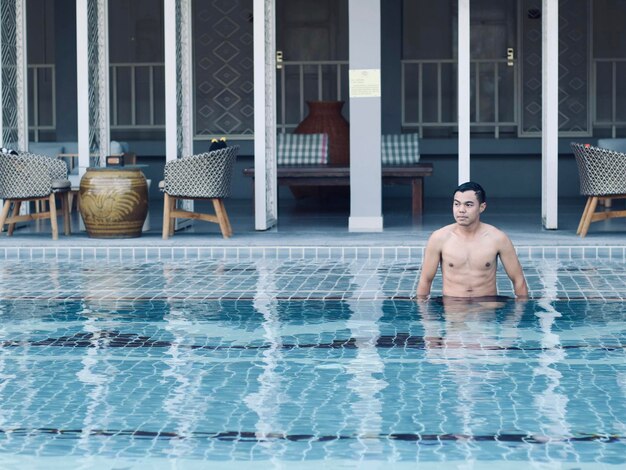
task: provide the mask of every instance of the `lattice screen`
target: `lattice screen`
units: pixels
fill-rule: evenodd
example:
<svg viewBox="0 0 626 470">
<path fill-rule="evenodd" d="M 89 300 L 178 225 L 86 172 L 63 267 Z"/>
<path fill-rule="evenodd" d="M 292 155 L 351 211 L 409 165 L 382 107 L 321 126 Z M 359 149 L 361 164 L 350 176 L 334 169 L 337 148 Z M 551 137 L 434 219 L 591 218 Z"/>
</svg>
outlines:
<svg viewBox="0 0 626 470">
<path fill-rule="evenodd" d="M 208 2 L 194 2 L 193 26 L 195 33 L 194 56 L 195 91 L 195 134 L 204 136 L 221 135 L 252 135 L 254 127 L 253 64 L 253 45 L 252 0 L 212 0 Z"/>
</svg>

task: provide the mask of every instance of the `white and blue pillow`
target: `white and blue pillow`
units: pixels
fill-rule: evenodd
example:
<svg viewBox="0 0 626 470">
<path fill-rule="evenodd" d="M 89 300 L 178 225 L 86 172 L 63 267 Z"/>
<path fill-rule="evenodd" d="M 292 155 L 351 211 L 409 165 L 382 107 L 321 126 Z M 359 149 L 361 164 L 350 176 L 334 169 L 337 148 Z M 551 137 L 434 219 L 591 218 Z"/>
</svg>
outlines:
<svg viewBox="0 0 626 470">
<path fill-rule="evenodd" d="M 382 135 L 381 143 L 382 149 L 382 165 L 408 165 L 418 163 L 420 158 L 419 147 L 419 134 L 414 133 L 410 134 L 386 134 Z"/>
<path fill-rule="evenodd" d="M 277 164 L 281 165 L 328 164 L 328 147 L 329 139 L 327 134 L 287 134 L 279 133 L 277 136 Z"/>
</svg>

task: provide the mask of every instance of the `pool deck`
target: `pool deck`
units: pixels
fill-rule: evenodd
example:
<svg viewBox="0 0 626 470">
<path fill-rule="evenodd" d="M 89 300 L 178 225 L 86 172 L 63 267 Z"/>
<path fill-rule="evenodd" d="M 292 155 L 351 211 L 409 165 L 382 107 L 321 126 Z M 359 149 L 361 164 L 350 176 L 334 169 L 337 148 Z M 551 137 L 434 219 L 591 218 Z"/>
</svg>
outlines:
<svg viewBox="0 0 626 470">
<path fill-rule="evenodd" d="M 161 239 L 162 200 L 151 201 L 150 230 L 138 238 L 124 239 L 90 239 L 84 231 L 78 231 L 78 213 L 73 213 L 73 234 L 68 237 L 61 234 L 56 242 L 51 239 L 49 221 L 32 222 L 16 230 L 13 236 L 0 235 L 0 248 L 96 248 L 109 247 L 132 248 L 162 248 L 209 247 L 231 248 L 254 247 L 346 247 L 423 248 L 431 231 L 453 222 L 450 201 L 436 199 L 425 199 L 425 212 L 420 220 L 414 222 L 410 215 L 410 201 L 396 198 L 383 200 L 384 231 L 375 233 L 357 233 L 348 231 L 349 208 L 347 202 L 292 201 L 280 202 L 278 226 L 266 231 L 255 231 L 254 226 L 253 208 L 249 200 L 227 200 L 226 205 L 234 232 L 233 238 L 223 239 L 217 225 L 203 222 L 195 222 L 193 227 L 178 232 L 168 240 Z M 626 247 L 626 218 L 614 219 L 593 223 L 586 238 L 581 238 L 575 234 L 584 204 L 584 198 L 561 200 L 559 208 L 559 230 L 544 230 L 541 220 L 541 201 L 537 199 L 491 199 L 481 220 L 501 228 L 508 234 L 517 248 L 557 247 L 566 248 L 610 247 L 624 251 Z M 614 201 L 614 205 L 623 205 L 625 201 Z"/>
</svg>

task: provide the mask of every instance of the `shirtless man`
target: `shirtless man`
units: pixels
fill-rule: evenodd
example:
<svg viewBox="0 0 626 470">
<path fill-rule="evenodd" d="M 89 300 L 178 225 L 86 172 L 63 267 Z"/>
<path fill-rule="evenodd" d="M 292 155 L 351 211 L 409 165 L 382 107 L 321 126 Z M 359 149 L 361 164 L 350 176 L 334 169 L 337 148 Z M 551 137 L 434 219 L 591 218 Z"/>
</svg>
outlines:
<svg viewBox="0 0 626 470">
<path fill-rule="evenodd" d="M 433 232 L 427 243 L 417 291 L 417 298 L 422 300 L 428 298 L 433 280 L 440 264 L 443 278 L 443 297 L 477 298 L 497 296 L 496 277 L 497 258 L 499 257 L 508 276 L 512 282 L 516 297 L 528 297 L 528 289 L 521 266 L 512 243 L 506 234 L 493 226 L 480 222 L 480 215 L 486 208 L 485 192 L 478 183 L 468 182 L 459 186 L 454 193 L 453 214 L 456 222 Z"/>
</svg>

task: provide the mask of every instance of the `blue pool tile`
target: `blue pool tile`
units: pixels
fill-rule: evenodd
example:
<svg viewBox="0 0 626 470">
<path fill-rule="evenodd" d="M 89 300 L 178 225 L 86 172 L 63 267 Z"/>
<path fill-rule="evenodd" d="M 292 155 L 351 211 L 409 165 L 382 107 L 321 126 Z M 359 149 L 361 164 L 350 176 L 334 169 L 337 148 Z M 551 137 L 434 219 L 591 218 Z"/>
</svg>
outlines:
<svg viewBox="0 0 626 470">
<path fill-rule="evenodd" d="M 251 258 L 251 248 L 249 247 L 238 247 L 236 250 L 236 259 L 241 260 L 246 260 Z"/>
<path fill-rule="evenodd" d="M 580 260 L 584 258 L 584 248 L 582 247 L 572 247 L 570 248 L 571 258 L 573 260 Z"/>
<path fill-rule="evenodd" d="M 172 260 L 173 258 L 173 251 L 171 247 L 166 247 L 162 248 L 159 248 L 159 259 L 164 260 Z"/>
<path fill-rule="evenodd" d="M 583 255 L 585 259 L 597 259 L 597 247 L 584 247 L 584 255 Z"/>
<path fill-rule="evenodd" d="M 197 255 L 199 260 L 214 259 L 224 259 L 224 249 L 219 247 L 197 247 Z"/>
<path fill-rule="evenodd" d="M 546 259 L 556 259 L 557 257 L 557 252 L 556 248 L 552 247 L 545 247 L 543 251 L 543 258 Z"/>
<path fill-rule="evenodd" d="M 290 258 L 296 260 L 303 259 L 304 257 L 304 249 L 301 247 L 291 247 L 290 250 Z"/>
<path fill-rule="evenodd" d="M 331 258 L 331 249 L 328 247 L 319 247 L 317 250 L 317 259 L 319 259 L 326 260 Z"/>
<path fill-rule="evenodd" d="M 159 259 L 159 249 L 157 248 L 152 248 L 148 247 L 146 251 L 146 255 L 148 260 L 154 261 Z"/>
<path fill-rule="evenodd" d="M 410 250 L 409 255 L 410 259 L 422 259 L 423 257 L 423 248 L 419 247 L 411 247 Z"/>
<path fill-rule="evenodd" d="M 622 247 L 611 247 L 610 252 L 610 256 L 612 260 L 617 261 L 623 261 L 624 259 L 624 248 Z"/>
<path fill-rule="evenodd" d="M 557 247 L 556 250 L 556 257 L 560 260 L 567 260 L 571 259 L 571 247 Z"/>
</svg>

